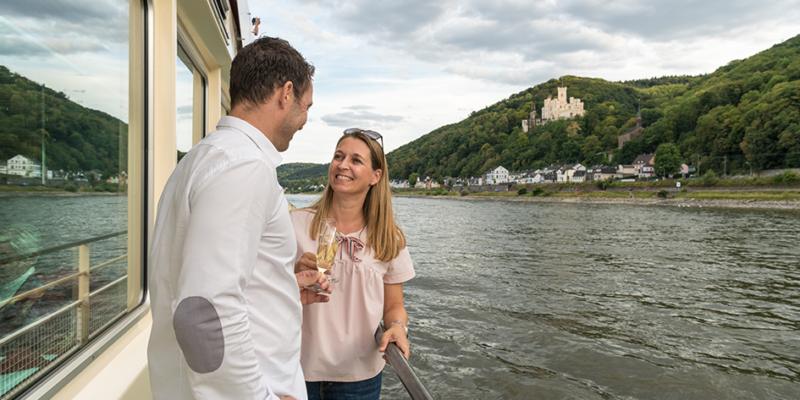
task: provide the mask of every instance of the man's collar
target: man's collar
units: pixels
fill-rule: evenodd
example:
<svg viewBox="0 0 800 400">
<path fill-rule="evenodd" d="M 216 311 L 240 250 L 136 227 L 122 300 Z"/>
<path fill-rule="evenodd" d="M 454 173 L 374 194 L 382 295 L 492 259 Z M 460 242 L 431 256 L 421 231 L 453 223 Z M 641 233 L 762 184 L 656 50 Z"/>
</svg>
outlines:
<svg viewBox="0 0 800 400">
<path fill-rule="evenodd" d="M 224 128 L 236 130 L 246 134 L 256 145 L 261 150 L 266 154 L 268 160 L 273 163 L 272 167 L 277 168 L 282 162 L 282 157 L 269 139 L 259 130 L 246 121 L 233 116 L 223 116 L 217 124 L 217 130 Z"/>
</svg>

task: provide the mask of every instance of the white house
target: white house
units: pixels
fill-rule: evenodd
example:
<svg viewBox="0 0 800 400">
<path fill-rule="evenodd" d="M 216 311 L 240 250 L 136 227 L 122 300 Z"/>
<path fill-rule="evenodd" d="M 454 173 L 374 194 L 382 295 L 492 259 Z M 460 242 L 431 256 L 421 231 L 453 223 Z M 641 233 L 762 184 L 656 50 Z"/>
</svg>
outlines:
<svg viewBox="0 0 800 400">
<path fill-rule="evenodd" d="M 509 173 L 507 169 L 502 166 L 499 166 L 495 168 L 488 171 L 484 174 L 486 178 L 485 179 L 486 184 L 490 184 L 508 182 L 509 180 Z"/>
<path fill-rule="evenodd" d="M 17 155 L 7 161 L 6 174 L 32 177 L 41 177 L 41 165 L 30 159 L 21 155 Z"/>
</svg>

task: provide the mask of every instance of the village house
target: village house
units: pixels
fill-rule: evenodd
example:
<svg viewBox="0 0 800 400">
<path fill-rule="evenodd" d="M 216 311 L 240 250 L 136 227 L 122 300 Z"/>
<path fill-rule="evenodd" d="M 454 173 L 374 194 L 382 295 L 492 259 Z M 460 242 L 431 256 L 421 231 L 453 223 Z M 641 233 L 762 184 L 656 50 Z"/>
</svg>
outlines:
<svg viewBox="0 0 800 400">
<path fill-rule="evenodd" d="M 484 173 L 484 177 L 483 181 L 487 184 L 497 184 L 507 182 L 509 181 L 509 173 L 507 169 L 502 166 L 498 166 L 493 169 L 489 170 Z"/>
<path fill-rule="evenodd" d="M 634 171 L 634 175 L 641 175 L 641 169 L 645 164 L 649 164 L 652 166 L 654 163 L 654 159 L 655 153 L 647 154 L 640 155 L 635 159 L 633 163 Z"/>
<path fill-rule="evenodd" d="M 610 178 L 614 178 L 618 177 L 617 169 L 613 167 L 604 165 L 596 165 L 586 170 L 585 182 L 598 181 L 602 181 Z"/>
<path fill-rule="evenodd" d="M 642 165 L 639 169 L 638 175 L 640 179 L 644 179 L 649 178 L 655 176 L 654 167 L 652 164 L 647 163 L 647 164 Z"/>
<path fill-rule="evenodd" d="M 558 183 L 568 183 L 573 182 L 573 177 L 575 172 L 580 171 L 585 172 L 586 168 L 579 163 L 577 164 L 566 164 L 562 166 L 556 171 Z"/>
<path fill-rule="evenodd" d="M 41 165 L 33 160 L 21 155 L 16 155 L 7 161 L 5 174 L 32 177 L 42 177 Z"/>
<path fill-rule="evenodd" d="M 620 178 L 626 176 L 636 175 L 637 171 L 635 167 L 631 164 L 623 165 L 622 164 L 617 166 L 617 174 Z"/>
<path fill-rule="evenodd" d="M 585 176 L 586 172 L 584 171 L 575 171 L 571 177 L 571 182 L 576 183 L 583 183 L 585 180 Z"/>
</svg>

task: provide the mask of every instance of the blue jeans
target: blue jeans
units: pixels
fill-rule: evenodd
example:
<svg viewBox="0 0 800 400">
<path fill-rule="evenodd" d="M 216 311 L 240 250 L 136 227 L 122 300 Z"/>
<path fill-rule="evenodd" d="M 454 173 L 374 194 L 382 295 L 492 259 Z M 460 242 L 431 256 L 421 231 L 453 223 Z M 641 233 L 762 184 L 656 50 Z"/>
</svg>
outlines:
<svg viewBox="0 0 800 400">
<path fill-rule="evenodd" d="M 382 373 L 380 373 L 372 378 L 355 382 L 333 382 L 323 381 L 311 382 L 307 381 L 306 386 L 309 400 L 379 400 L 382 382 Z"/>
</svg>

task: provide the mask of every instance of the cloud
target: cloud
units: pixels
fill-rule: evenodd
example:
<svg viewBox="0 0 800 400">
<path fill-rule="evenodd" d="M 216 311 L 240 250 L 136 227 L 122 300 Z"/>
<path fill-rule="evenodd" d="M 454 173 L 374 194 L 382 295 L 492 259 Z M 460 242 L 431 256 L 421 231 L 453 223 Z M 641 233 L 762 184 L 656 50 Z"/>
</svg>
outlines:
<svg viewBox="0 0 800 400">
<path fill-rule="evenodd" d="M 0 38 L 0 54 L 6 56 L 16 56 L 20 57 L 35 56 L 43 56 L 48 54 L 44 49 L 25 40 L 21 40 L 17 35 L 2 35 Z"/>
<path fill-rule="evenodd" d="M 120 0 L 77 0 L 63 1 L 41 0 L 16 0 L 3 5 L 3 22 L 12 24 L 19 30 L 25 32 L 28 36 L 39 39 L 46 38 L 56 38 L 69 39 L 75 41 L 92 41 L 106 44 L 110 43 L 127 45 L 128 40 L 129 6 L 128 1 Z"/>
<path fill-rule="evenodd" d="M 384 115 L 366 111 L 348 111 L 338 113 L 325 115 L 320 119 L 329 126 L 343 128 L 357 127 L 368 128 L 378 126 L 385 126 L 388 124 L 398 123 L 404 121 L 405 117 L 394 115 Z"/>
<path fill-rule="evenodd" d="M 193 106 L 191 105 L 183 105 L 177 107 L 177 114 L 180 115 L 187 115 L 187 113 L 190 117 L 193 111 Z"/>
<path fill-rule="evenodd" d="M 714 1 L 677 0 L 669 2 L 654 2 L 642 0 L 561 0 L 557 1 L 503 0 L 488 2 L 480 0 L 445 0 L 434 2 L 415 0 L 408 2 L 375 2 L 367 0 L 353 0 L 346 2 L 315 1 L 318 7 L 329 7 L 328 25 L 345 35 L 363 40 L 373 48 L 389 49 L 398 57 L 408 55 L 422 62 L 440 66 L 444 71 L 483 80 L 506 84 L 518 84 L 540 74 L 543 63 L 566 72 L 589 69 L 599 65 L 609 69 L 625 68 L 628 59 L 640 57 L 648 48 L 671 49 L 678 53 L 662 52 L 651 58 L 651 62 L 667 62 L 680 54 L 682 46 L 705 38 L 723 36 L 730 47 L 774 25 L 789 26 L 800 16 L 800 0 L 781 0 L 756 6 L 746 0 Z"/>
<path fill-rule="evenodd" d="M 354 105 L 352 106 L 344 107 L 345 109 L 356 110 L 367 110 L 376 108 L 374 106 L 364 105 Z"/>
</svg>

